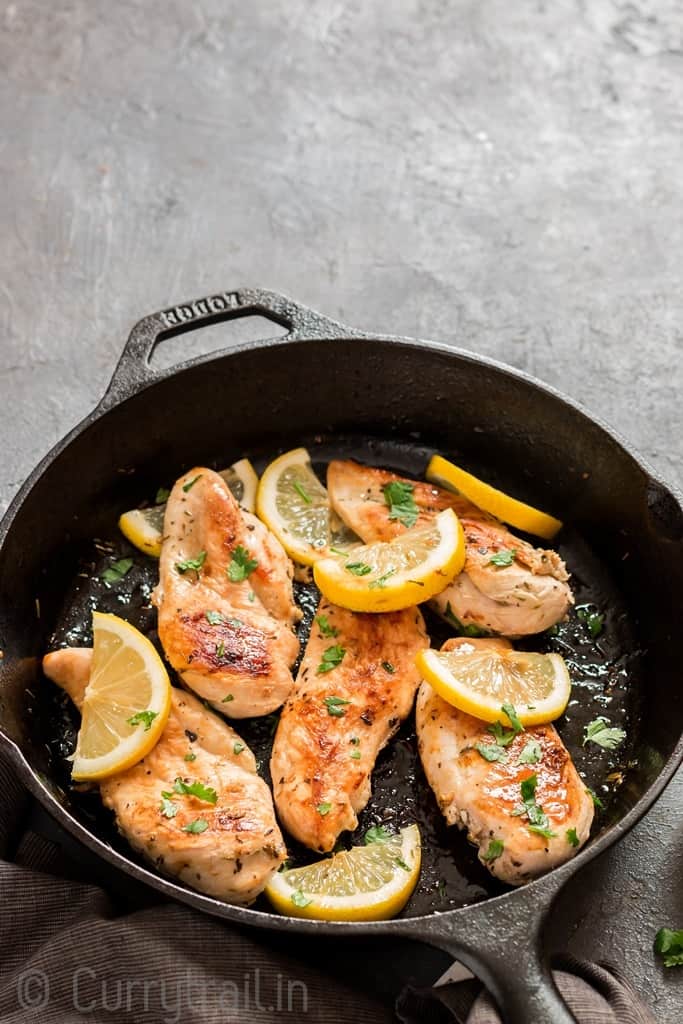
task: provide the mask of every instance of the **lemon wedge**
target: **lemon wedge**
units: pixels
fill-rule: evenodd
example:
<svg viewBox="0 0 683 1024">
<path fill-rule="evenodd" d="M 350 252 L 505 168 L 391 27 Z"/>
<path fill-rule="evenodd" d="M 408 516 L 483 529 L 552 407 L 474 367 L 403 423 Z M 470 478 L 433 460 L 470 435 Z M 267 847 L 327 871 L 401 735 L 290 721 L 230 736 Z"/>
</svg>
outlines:
<svg viewBox="0 0 683 1024">
<path fill-rule="evenodd" d="M 352 547 L 344 555 L 322 559 L 314 565 L 314 579 L 323 595 L 333 603 L 357 612 L 387 612 L 408 608 L 431 598 L 446 588 L 463 568 L 466 548 L 462 526 L 452 509 L 445 509 L 426 525 L 413 528 L 390 541 Z"/>
<path fill-rule="evenodd" d="M 306 866 L 277 872 L 264 891 L 277 911 L 289 916 L 326 921 L 361 921 L 384 920 L 394 916 L 404 907 L 415 887 L 419 876 L 421 860 L 420 834 L 417 825 L 411 825 L 395 835 L 384 834 L 384 838 L 334 855 Z M 375 833 L 383 833 L 384 829 L 373 829 Z"/>
<path fill-rule="evenodd" d="M 423 650 L 417 654 L 416 664 L 423 677 L 445 701 L 465 712 L 486 722 L 505 721 L 506 715 L 501 712 L 502 705 L 512 705 L 522 725 L 528 726 L 551 722 L 563 713 L 569 700 L 571 683 L 568 670 L 563 658 L 556 654 L 541 654 L 515 650 L 478 647 L 471 643 L 464 642 L 450 651 Z"/>
<path fill-rule="evenodd" d="M 121 515 L 118 525 L 124 535 L 133 545 L 144 553 L 157 558 L 160 556 L 163 533 L 163 527 L 166 504 L 162 503 L 152 507 L 132 510 Z M 224 479 L 236 500 L 245 509 L 251 512 L 255 511 L 256 494 L 258 483 L 258 477 L 249 459 L 242 459 L 218 474 Z"/>
<path fill-rule="evenodd" d="M 262 475 L 257 494 L 256 510 L 259 517 L 277 537 L 291 558 L 304 565 L 312 565 L 320 558 L 329 555 L 331 549 L 345 550 L 354 543 L 358 543 L 358 539 L 341 521 L 331 507 L 326 489 L 313 471 L 309 454 L 304 447 L 285 452 L 269 464 Z"/>
<path fill-rule="evenodd" d="M 155 648 L 147 638 L 131 625 L 115 615 L 93 612 L 93 656 L 91 673 L 82 704 L 82 717 L 73 764 L 72 775 L 75 780 L 99 780 L 127 769 L 146 756 L 158 741 L 168 719 L 171 705 L 171 687 L 168 674 Z"/>
<path fill-rule="evenodd" d="M 563 525 L 561 521 L 523 502 L 511 497 L 475 477 L 439 455 L 433 455 L 427 468 L 426 477 L 431 482 L 445 488 L 459 493 L 475 505 L 504 522 L 525 532 L 551 541 Z"/>
</svg>

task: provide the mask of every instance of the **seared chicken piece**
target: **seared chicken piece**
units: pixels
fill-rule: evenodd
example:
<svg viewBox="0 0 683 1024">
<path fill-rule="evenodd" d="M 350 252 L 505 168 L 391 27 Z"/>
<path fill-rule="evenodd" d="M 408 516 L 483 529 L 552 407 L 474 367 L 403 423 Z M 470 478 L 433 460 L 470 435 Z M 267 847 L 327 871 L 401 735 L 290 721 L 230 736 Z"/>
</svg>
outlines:
<svg viewBox="0 0 683 1024">
<path fill-rule="evenodd" d="M 334 460 L 328 466 L 327 487 L 332 506 L 344 522 L 367 543 L 390 540 L 407 529 L 398 519 L 392 519 L 382 488 L 394 481 L 409 483 L 413 488 L 413 498 L 419 510 L 417 524 L 426 523 L 445 508 L 453 508 L 461 521 L 467 542 L 467 556 L 463 572 L 433 602 L 434 608 L 454 625 L 475 626 L 485 631 L 510 636 L 521 636 L 540 632 L 564 618 L 573 600 L 564 563 L 555 551 L 539 549 L 513 535 L 504 525 L 460 496 L 428 483 L 408 479 L 384 470 L 360 465 L 352 461 Z M 500 551 L 514 551 L 514 558 L 510 566 L 498 566 L 490 559 Z"/>
<path fill-rule="evenodd" d="M 274 741 L 271 759 L 271 771 L 276 806 L 281 822 L 294 837 L 313 850 L 330 852 L 342 830 L 353 830 L 358 824 L 357 814 L 366 806 L 371 794 L 371 774 L 377 756 L 411 710 L 419 678 L 415 663 L 416 653 L 429 645 L 421 613 L 415 608 L 388 614 L 358 614 L 321 600 L 297 678 L 295 691 L 284 707 Z"/>
<path fill-rule="evenodd" d="M 277 540 L 255 516 L 241 510 L 220 475 L 206 468 L 195 468 L 177 481 L 167 502 L 160 566 L 160 579 L 153 598 L 159 612 L 159 636 L 168 660 L 187 686 L 226 715 L 236 718 L 268 714 L 282 704 L 293 688 L 291 668 L 298 654 L 299 643 L 291 628 L 300 616 L 293 599 L 291 562 Z"/>
<path fill-rule="evenodd" d="M 490 762 L 477 749 L 477 743 L 489 748 L 496 743 L 486 723 L 457 709 L 439 697 L 428 683 L 422 681 L 416 702 L 416 724 L 420 757 L 429 783 L 448 824 L 467 829 L 468 839 L 478 846 L 479 859 L 499 879 L 512 885 L 522 884 L 571 858 L 587 840 L 594 815 L 593 802 L 555 728 L 549 724 L 530 727 L 518 734 L 505 749 L 504 760 Z M 533 799 L 547 817 L 547 827 L 556 835 L 547 837 L 530 830 L 531 820 L 525 812 L 521 783 L 533 775 L 538 779 Z M 511 647 L 506 640 L 453 638 L 444 644 L 443 650 L 452 650 L 462 645 Z M 492 840 L 503 842 L 502 851 L 492 860 L 497 844 L 490 846 Z M 520 755 L 526 750 L 525 759 L 520 764 Z"/>
<path fill-rule="evenodd" d="M 173 688 L 171 715 L 157 745 L 143 760 L 131 768 L 98 783 L 103 804 L 114 812 L 118 828 L 133 848 L 165 874 L 179 879 L 190 887 L 233 904 L 245 905 L 253 902 L 286 857 L 286 850 L 275 817 L 271 794 L 265 782 L 258 776 L 253 754 L 233 729 L 189 693 Z M 93 650 L 69 648 L 47 654 L 42 662 L 45 675 L 60 686 L 80 709 L 89 678 Z M 189 784 L 198 781 L 216 791 L 216 804 L 173 790 L 177 778 Z M 184 831 L 194 822 L 197 832 Z"/>
</svg>

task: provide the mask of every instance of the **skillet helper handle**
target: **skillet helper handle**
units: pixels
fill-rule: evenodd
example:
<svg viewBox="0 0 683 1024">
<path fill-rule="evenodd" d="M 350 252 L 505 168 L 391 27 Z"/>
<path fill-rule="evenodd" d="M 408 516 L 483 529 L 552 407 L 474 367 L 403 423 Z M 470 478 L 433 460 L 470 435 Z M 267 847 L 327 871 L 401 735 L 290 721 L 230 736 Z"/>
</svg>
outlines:
<svg viewBox="0 0 683 1024">
<path fill-rule="evenodd" d="M 149 364 L 156 344 L 165 338 L 191 332 L 216 323 L 252 316 L 259 316 L 287 329 L 287 334 L 279 340 L 288 341 L 304 338 L 326 339 L 342 336 L 362 336 L 362 332 L 352 329 L 275 292 L 259 289 L 240 289 L 235 291 L 224 291 L 165 309 L 142 319 L 134 327 L 127 341 L 108 388 L 100 404 L 100 408 L 106 409 L 129 397 L 153 382 L 169 374 L 171 369 L 157 370 Z M 188 344 L 188 358 L 181 364 L 185 366 L 214 356 L 203 356 L 194 361 Z M 222 347 L 217 352 L 227 351 L 227 347 Z"/>
<path fill-rule="evenodd" d="M 470 969 L 486 987 L 498 1006 L 504 1024 L 578 1024 L 556 987 L 547 959 L 543 953 L 541 941 L 543 926 L 564 880 L 552 873 L 531 889 L 520 889 L 504 897 L 466 908 L 460 924 L 457 915 L 447 914 L 432 917 L 429 922 L 429 933 L 421 936 L 423 940 L 450 954 Z"/>
</svg>

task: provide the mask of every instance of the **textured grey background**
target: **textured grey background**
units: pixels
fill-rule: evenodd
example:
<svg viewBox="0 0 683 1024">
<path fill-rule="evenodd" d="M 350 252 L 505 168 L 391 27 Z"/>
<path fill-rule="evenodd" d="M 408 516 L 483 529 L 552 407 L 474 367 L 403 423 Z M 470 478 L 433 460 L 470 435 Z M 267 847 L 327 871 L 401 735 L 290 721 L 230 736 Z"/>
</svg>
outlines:
<svg viewBox="0 0 683 1024">
<path fill-rule="evenodd" d="M 682 485 L 681 272 L 683 252 L 683 15 L 679 0 L 553 0 L 549 2 L 394 0 L 390 3 L 281 0 L 257 3 L 70 0 L 0 2 L 0 436 L 0 503 L 4 506 L 34 463 L 101 396 L 131 322 L 170 303 L 245 284 L 271 287 L 362 328 L 437 338 L 502 358 L 565 390 L 630 438 L 668 481 Z M 683 974 L 655 966 L 650 944 L 660 924 L 683 926 L 683 776 L 679 777 L 645 822 L 618 848 L 575 880 L 555 931 L 570 933 L 573 950 L 619 961 L 667 1023 L 682 1018 Z"/>
</svg>

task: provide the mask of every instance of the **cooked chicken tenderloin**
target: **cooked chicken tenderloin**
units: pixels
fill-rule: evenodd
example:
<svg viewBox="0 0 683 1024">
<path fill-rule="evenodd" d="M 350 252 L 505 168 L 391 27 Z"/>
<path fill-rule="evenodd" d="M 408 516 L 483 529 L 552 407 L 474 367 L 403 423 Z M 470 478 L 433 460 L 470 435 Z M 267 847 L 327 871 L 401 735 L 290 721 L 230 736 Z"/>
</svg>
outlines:
<svg viewBox="0 0 683 1024">
<path fill-rule="evenodd" d="M 194 889 L 233 904 L 246 905 L 254 901 L 286 857 L 285 846 L 275 817 L 271 794 L 265 782 L 257 775 L 255 757 L 236 732 L 192 695 L 173 688 L 171 713 L 157 746 L 135 766 L 99 782 L 100 795 L 105 806 L 114 812 L 118 829 L 130 844 L 162 873 L 178 879 Z M 93 650 L 68 648 L 47 654 L 42 662 L 45 675 L 66 691 L 79 709 L 89 680 Z M 197 781 L 209 789 L 207 794 L 215 803 L 178 790 L 178 781 L 190 786 Z"/>
<path fill-rule="evenodd" d="M 506 526 L 462 497 L 431 484 L 402 477 L 385 470 L 361 465 L 350 460 L 333 460 L 328 467 L 327 488 L 332 506 L 343 521 L 367 543 L 390 540 L 407 529 L 398 518 L 391 519 L 383 488 L 394 482 L 409 483 L 418 512 L 416 524 L 424 524 L 446 508 L 453 508 L 462 524 L 467 544 L 467 555 L 463 572 L 432 602 L 436 610 L 454 625 L 475 626 L 483 631 L 508 636 L 530 635 L 544 630 L 564 618 L 573 601 L 565 565 L 556 551 L 537 548 L 512 534 Z M 510 564 L 497 564 L 491 559 L 502 552 L 510 553 Z"/>
<path fill-rule="evenodd" d="M 416 703 L 416 725 L 420 757 L 425 773 L 447 823 L 467 830 L 468 839 L 478 847 L 479 859 L 497 879 L 518 886 L 570 859 L 588 839 L 594 813 L 593 801 L 552 724 L 532 726 L 519 733 L 505 749 L 501 760 L 489 761 L 477 748 L 477 744 L 489 750 L 496 743 L 486 723 L 459 710 L 442 699 L 427 682 L 421 682 Z M 460 645 L 511 647 L 505 640 L 453 638 L 444 644 L 443 650 L 452 650 Z M 529 779 L 530 800 L 540 811 L 527 813 L 521 784 Z"/>
<path fill-rule="evenodd" d="M 273 744 L 271 770 L 276 807 L 282 823 L 294 837 L 312 849 L 323 852 L 331 851 L 342 831 L 356 828 L 359 814 L 371 796 L 371 774 L 379 752 L 411 711 L 419 677 L 414 661 L 418 651 L 428 646 L 423 619 L 418 609 L 382 614 L 357 614 L 321 600 L 296 681 L 296 690 L 284 706 Z"/>
<path fill-rule="evenodd" d="M 234 718 L 265 715 L 281 705 L 294 687 L 291 669 L 300 648 L 292 629 L 300 614 L 293 600 L 292 564 L 277 540 L 256 517 L 241 510 L 221 476 L 199 466 L 178 479 L 167 501 L 160 565 L 160 580 L 153 597 L 159 613 L 159 636 L 167 658 L 187 686 L 223 713 Z"/>
</svg>

